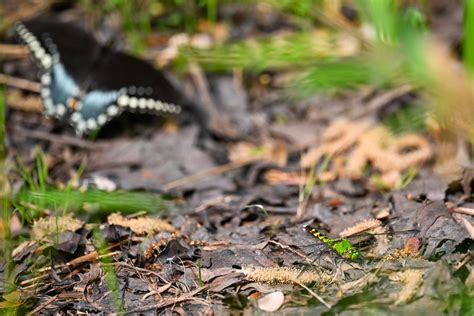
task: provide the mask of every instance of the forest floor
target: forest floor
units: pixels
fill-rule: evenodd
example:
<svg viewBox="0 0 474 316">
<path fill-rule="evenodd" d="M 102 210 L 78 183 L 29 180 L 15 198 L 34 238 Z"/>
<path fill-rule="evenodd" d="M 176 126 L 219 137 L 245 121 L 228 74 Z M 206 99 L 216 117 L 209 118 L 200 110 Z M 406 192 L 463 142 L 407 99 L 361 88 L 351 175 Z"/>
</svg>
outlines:
<svg viewBox="0 0 474 316">
<path fill-rule="evenodd" d="M 465 314 L 474 310 L 472 299 L 474 279 L 473 252 L 474 203 L 472 193 L 472 171 L 458 167 L 453 160 L 443 160 L 436 132 L 428 127 L 421 131 L 406 130 L 403 121 L 414 116 L 422 101 L 415 88 L 405 85 L 389 88 L 362 87 L 331 94 L 317 94 L 307 98 L 291 98 L 277 84 L 285 76 L 273 71 L 249 75 L 237 70 L 221 73 L 207 73 L 194 63 L 178 86 L 208 112 L 207 130 L 191 119 L 177 122 L 149 115 L 126 114 L 104 126 L 94 140 L 76 136 L 68 124 L 46 117 L 37 111 L 42 106 L 38 94 L 26 94 L 15 88 L 5 89 L 7 111 L 6 134 L 8 191 L 23 197 L 5 204 L 2 228 L 8 238 L 3 240 L 1 309 L 50 314 L 71 311 L 87 313 L 134 313 L 223 314 L 238 311 L 246 314 L 270 311 L 292 314 L 388 313 Z M 289 29 L 285 16 L 273 11 L 265 14 L 246 5 L 224 6 L 223 14 L 240 22 L 233 31 L 235 37 Z M 434 33 L 454 47 L 458 42 L 459 7 L 453 6 L 431 21 Z M 5 61 L 3 72 L 37 82 L 35 65 L 27 58 Z M 69 20 L 85 15 L 79 7 L 63 9 L 58 15 Z M 310 226 L 328 238 L 315 236 L 303 228 Z M 157 56 L 155 51 L 146 48 L 144 56 Z M 347 252 L 361 254 L 350 259 Z"/>
</svg>

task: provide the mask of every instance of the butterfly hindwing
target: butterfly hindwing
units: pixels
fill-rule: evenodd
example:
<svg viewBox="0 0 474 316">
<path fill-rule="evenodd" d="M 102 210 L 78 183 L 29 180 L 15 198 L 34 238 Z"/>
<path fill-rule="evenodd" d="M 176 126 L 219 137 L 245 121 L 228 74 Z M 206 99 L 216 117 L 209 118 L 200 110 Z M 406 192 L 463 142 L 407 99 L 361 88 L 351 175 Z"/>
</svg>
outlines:
<svg viewBox="0 0 474 316">
<path fill-rule="evenodd" d="M 105 124 L 114 117 L 125 111 L 167 114 L 179 114 L 183 109 L 174 103 L 187 103 L 183 95 L 176 90 L 163 73 L 158 71 L 150 64 L 127 54 L 115 51 L 98 43 L 94 37 L 75 25 L 51 19 L 47 20 L 38 18 L 23 23 L 19 21 L 15 27 L 16 33 L 29 49 L 40 70 L 41 94 L 46 114 L 58 118 L 66 118 L 75 129 L 78 134 L 82 135 L 98 128 Z"/>
</svg>

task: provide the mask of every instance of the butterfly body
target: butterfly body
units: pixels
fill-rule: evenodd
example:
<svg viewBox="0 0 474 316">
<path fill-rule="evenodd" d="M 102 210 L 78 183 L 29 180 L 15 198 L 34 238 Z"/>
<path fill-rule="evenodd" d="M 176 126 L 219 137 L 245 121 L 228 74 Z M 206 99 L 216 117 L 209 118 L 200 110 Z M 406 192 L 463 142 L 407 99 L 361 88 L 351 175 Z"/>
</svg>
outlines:
<svg viewBox="0 0 474 316">
<path fill-rule="evenodd" d="M 66 120 L 73 126 L 78 134 L 82 135 L 99 128 L 110 120 L 124 111 L 156 113 L 163 114 L 179 114 L 182 110 L 182 106 L 174 104 L 189 104 L 182 94 L 177 91 L 162 73 L 146 62 L 121 52 L 117 52 L 105 46 L 100 45 L 92 36 L 73 24 L 50 20 L 35 19 L 27 22 L 17 22 L 15 29 L 17 35 L 29 48 L 32 56 L 40 70 L 41 95 L 46 115 Z"/>
</svg>

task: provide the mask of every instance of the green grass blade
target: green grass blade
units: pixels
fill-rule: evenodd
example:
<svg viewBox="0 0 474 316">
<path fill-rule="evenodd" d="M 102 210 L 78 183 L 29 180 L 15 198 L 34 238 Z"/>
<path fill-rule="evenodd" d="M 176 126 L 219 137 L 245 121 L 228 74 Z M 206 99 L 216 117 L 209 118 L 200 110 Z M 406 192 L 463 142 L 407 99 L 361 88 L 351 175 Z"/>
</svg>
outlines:
<svg viewBox="0 0 474 316">
<path fill-rule="evenodd" d="M 464 19 L 464 30 L 463 51 L 463 56 L 464 62 L 470 74 L 474 76 L 474 0 L 465 0 L 464 9 L 465 16 Z"/>
<path fill-rule="evenodd" d="M 56 209 L 63 209 L 67 206 L 68 211 L 74 211 L 85 210 L 95 215 L 107 214 L 111 212 L 119 211 L 125 213 L 131 213 L 139 211 L 144 211 L 154 213 L 166 214 L 169 211 L 175 209 L 170 201 L 166 201 L 161 195 L 133 192 L 106 192 L 98 190 L 93 190 L 82 192 L 75 190 L 68 190 L 64 191 L 56 189 L 48 189 L 45 191 L 37 191 L 25 190 L 21 192 L 16 196 L 16 200 L 19 201 L 43 206 L 47 205 Z"/>
</svg>

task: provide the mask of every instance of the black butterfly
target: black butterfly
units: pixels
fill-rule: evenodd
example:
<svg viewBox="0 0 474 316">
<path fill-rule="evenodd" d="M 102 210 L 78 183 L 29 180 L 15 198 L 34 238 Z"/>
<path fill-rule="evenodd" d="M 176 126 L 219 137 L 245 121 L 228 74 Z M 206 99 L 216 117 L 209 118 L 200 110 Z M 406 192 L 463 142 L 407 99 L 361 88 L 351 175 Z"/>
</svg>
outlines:
<svg viewBox="0 0 474 316">
<path fill-rule="evenodd" d="M 175 104 L 189 105 L 188 101 L 172 85 L 163 74 L 144 61 L 102 45 L 97 42 L 94 37 L 75 25 L 54 20 L 47 20 L 38 18 L 25 22 L 17 22 L 15 26 L 16 34 L 28 47 L 40 70 L 41 94 L 46 115 L 68 120 L 75 129 L 77 134 L 82 135 L 98 128 L 106 123 L 111 119 L 126 110 L 133 111 L 170 114 L 179 114 L 182 110 L 182 106 Z"/>
</svg>

